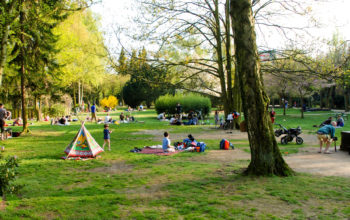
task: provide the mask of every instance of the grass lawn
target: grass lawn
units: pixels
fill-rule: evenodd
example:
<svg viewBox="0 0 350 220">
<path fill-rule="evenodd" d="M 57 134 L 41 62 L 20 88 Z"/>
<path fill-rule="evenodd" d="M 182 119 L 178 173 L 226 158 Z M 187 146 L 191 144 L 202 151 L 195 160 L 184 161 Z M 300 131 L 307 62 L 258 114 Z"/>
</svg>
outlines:
<svg viewBox="0 0 350 220">
<path fill-rule="evenodd" d="M 161 143 L 154 140 L 154 135 L 140 132 L 144 130 L 159 130 L 159 138 L 165 130 L 180 134 L 211 132 L 208 126 L 169 126 L 167 122 L 156 121 L 156 112 L 148 110 L 134 113 L 135 118 L 142 123 L 111 125 L 113 131 L 111 135 L 112 151 L 103 152 L 100 159 L 84 161 L 62 160 L 63 151 L 73 138 L 80 127 L 80 123 L 74 123 L 69 126 L 51 126 L 46 123 L 36 123 L 30 127 L 32 133 L 16 138 L 10 139 L 0 144 L 6 147 L 5 156 L 16 155 L 20 158 L 20 173 L 17 182 L 24 185 L 20 195 L 9 196 L 5 206 L 0 208 L 0 219 L 309 219 L 350 219 L 350 178 L 324 177 L 300 173 L 292 177 L 283 178 L 273 177 L 248 177 L 240 175 L 240 170 L 249 164 L 249 160 L 222 161 L 213 159 L 209 154 L 218 148 L 220 139 L 207 139 L 208 150 L 204 153 L 182 153 L 171 156 L 159 156 L 130 153 L 129 149 Z M 282 116 L 281 111 L 277 110 L 276 123 L 280 123 L 288 127 L 295 127 L 300 124 L 304 133 L 313 133 L 317 130 L 312 125 L 319 124 L 334 112 L 314 112 L 305 114 L 305 119 L 301 119 L 298 110 L 288 110 L 288 116 Z M 103 126 L 87 122 L 86 127 L 99 144 L 103 143 Z M 297 153 L 300 147 L 293 142 L 286 146 L 281 146 L 281 152 Z M 248 140 L 242 139 L 233 143 L 240 149 L 249 152 Z M 346 126 L 336 131 L 339 138 L 341 130 L 350 130 L 350 125 L 345 121 Z M 111 114 L 116 118 L 120 112 Z"/>
</svg>

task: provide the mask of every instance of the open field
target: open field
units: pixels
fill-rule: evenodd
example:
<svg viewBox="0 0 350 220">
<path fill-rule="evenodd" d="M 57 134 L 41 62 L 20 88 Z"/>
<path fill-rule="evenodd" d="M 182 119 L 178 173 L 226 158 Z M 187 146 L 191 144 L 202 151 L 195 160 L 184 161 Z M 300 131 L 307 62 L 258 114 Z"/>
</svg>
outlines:
<svg viewBox="0 0 350 220">
<path fill-rule="evenodd" d="M 5 155 L 17 155 L 20 160 L 20 174 L 17 182 L 25 185 L 19 196 L 11 196 L 0 207 L 0 219 L 7 219 L 215 219 L 350 219 L 350 178 L 345 175 L 348 169 L 339 174 L 317 173 L 307 173 L 310 169 L 300 169 L 300 163 L 311 161 L 317 150 L 317 143 L 314 138 L 315 129 L 311 125 L 320 123 L 333 113 L 316 112 L 306 114 L 305 119 L 301 120 L 297 110 L 288 110 L 292 115 L 284 117 L 277 111 L 276 123 L 281 123 L 288 127 L 302 126 L 305 143 L 297 146 L 294 142 L 280 148 L 287 161 L 304 172 L 288 178 L 268 177 L 247 177 L 239 174 L 249 163 L 249 146 L 246 134 L 235 131 L 231 134 L 221 130 L 216 130 L 213 125 L 195 126 L 169 126 L 167 122 L 160 122 L 155 119 L 156 113 L 151 110 L 133 113 L 136 119 L 142 123 L 111 125 L 113 132 L 111 136 L 112 151 L 103 152 L 98 160 L 78 161 L 65 161 L 61 159 L 64 149 L 74 137 L 80 126 L 78 122 L 68 126 L 51 126 L 46 123 L 34 123 L 30 128 L 32 133 L 0 143 L 6 147 Z M 171 142 L 182 141 L 190 132 L 197 140 L 207 142 L 208 150 L 204 153 L 182 153 L 171 156 L 160 156 L 129 153 L 130 148 L 159 144 L 165 130 L 169 130 Z M 103 126 L 87 122 L 86 127 L 99 144 L 103 143 Z M 223 138 L 227 138 L 236 146 L 234 151 L 218 151 L 219 141 Z M 330 158 L 326 155 L 317 155 L 319 161 L 339 160 L 336 153 Z M 345 120 L 346 126 L 336 131 L 339 138 L 341 130 L 350 130 L 350 124 Z M 345 155 L 338 153 L 342 160 L 346 160 Z M 111 116 L 117 117 L 119 111 Z"/>
</svg>

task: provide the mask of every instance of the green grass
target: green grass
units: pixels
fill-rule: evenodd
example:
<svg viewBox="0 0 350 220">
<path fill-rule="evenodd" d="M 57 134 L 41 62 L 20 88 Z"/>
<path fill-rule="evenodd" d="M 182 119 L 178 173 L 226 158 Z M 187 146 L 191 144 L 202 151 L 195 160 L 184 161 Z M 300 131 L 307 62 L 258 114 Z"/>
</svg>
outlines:
<svg viewBox="0 0 350 220">
<path fill-rule="evenodd" d="M 155 120 L 156 115 L 154 111 L 133 113 L 137 120 L 145 123 L 110 125 L 113 132 L 111 136 L 112 151 L 102 153 L 100 159 L 84 161 L 62 160 L 63 152 L 80 127 L 80 123 L 73 123 L 70 127 L 51 126 L 46 123 L 35 123 L 30 127 L 31 134 L 8 140 L 0 144 L 6 147 L 5 156 L 16 155 L 20 158 L 19 177 L 17 182 L 24 185 L 20 195 L 10 196 L 6 202 L 6 208 L 0 211 L 0 219 L 202 219 L 343 219 L 350 218 L 350 186 L 348 178 L 315 176 L 307 174 L 299 174 L 289 178 L 267 177 L 246 177 L 239 174 L 241 169 L 247 167 L 249 160 L 235 160 L 231 162 L 224 162 L 208 157 L 209 153 L 183 153 L 167 157 L 129 153 L 130 149 L 159 143 L 153 139 L 154 135 L 142 134 L 142 130 L 158 130 L 157 137 L 162 137 L 163 131 L 169 130 L 173 133 L 195 133 L 210 132 L 206 126 L 169 126 L 168 123 Z M 284 117 L 277 113 L 277 121 L 291 127 L 301 125 L 305 131 L 313 131 L 312 124 L 319 124 L 326 116 L 307 114 L 305 119 L 301 120 L 296 114 Z M 99 144 L 103 143 L 103 126 L 87 122 L 86 127 Z M 232 141 L 235 147 L 249 152 L 248 140 L 242 139 Z M 297 152 L 300 147 L 294 143 L 281 147 L 281 151 Z M 209 151 L 218 148 L 220 140 L 202 140 L 207 143 Z M 117 117 L 118 113 L 113 113 L 112 117 Z M 116 166 L 115 170 L 107 169 Z"/>
</svg>

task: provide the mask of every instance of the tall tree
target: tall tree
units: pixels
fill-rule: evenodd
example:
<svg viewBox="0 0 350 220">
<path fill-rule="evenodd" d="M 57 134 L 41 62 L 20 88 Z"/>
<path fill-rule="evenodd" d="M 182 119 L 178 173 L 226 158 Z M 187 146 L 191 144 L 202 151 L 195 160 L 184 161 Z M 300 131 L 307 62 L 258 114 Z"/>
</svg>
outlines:
<svg viewBox="0 0 350 220">
<path fill-rule="evenodd" d="M 252 9 L 252 4 L 251 0 L 231 0 L 231 9 L 232 25 L 235 43 L 235 52 L 240 84 L 241 93 L 244 115 L 246 120 L 251 153 L 251 161 L 246 173 L 256 175 L 268 175 L 287 176 L 292 174 L 292 171 L 285 162 L 279 150 L 274 134 L 273 128 L 269 117 L 268 110 L 269 99 L 265 93 L 256 43 L 256 36 L 254 28 L 254 19 Z"/>
<path fill-rule="evenodd" d="M 54 62 L 53 55 L 58 51 L 54 48 L 57 38 L 52 32 L 54 27 L 66 17 L 66 12 L 62 12 L 66 7 L 66 3 L 58 0 L 49 1 L 21 0 L 18 6 L 19 14 L 19 28 L 16 32 L 19 40 L 16 44 L 14 52 L 18 51 L 18 56 L 14 59 L 14 63 L 17 63 L 20 69 L 21 85 L 22 116 L 23 118 L 23 132 L 28 132 L 27 97 L 28 83 L 30 79 L 34 77 L 39 71 L 52 70 L 52 68 L 56 68 L 56 63 Z"/>
<path fill-rule="evenodd" d="M 18 16 L 18 10 L 16 10 L 20 0 L 12 0 L 6 1 L 2 0 L 0 4 L 0 38 L 1 36 L 0 43 L 0 75 L 0 87 L 2 84 L 2 79 L 7 58 L 8 52 L 9 37 L 12 24 L 16 21 L 16 17 Z"/>
</svg>

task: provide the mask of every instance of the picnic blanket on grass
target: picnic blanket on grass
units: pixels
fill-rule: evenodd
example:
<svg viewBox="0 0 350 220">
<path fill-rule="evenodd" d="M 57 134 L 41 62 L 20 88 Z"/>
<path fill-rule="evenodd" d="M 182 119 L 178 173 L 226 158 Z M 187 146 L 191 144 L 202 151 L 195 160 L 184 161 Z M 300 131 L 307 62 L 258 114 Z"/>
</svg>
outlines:
<svg viewBox="0 0 350 220">
<path fill-rule="evenodd" d="M 174 152 L 166 152 L 168 153 L 163 152 L 163 149 L 157 149 L 147 148 L 143 148 L 142 151 L 141 151 L 137 153 L 146 154 L 153 154 L 163 156 L 167 156 L 175 154 L 182 152 L 182 151 L 177 150 Z"/>
</svg>

